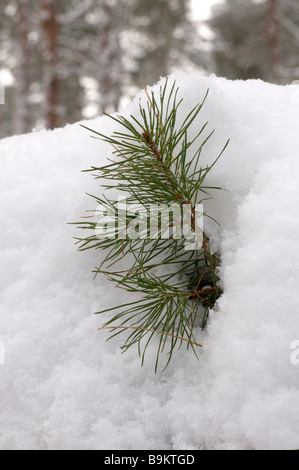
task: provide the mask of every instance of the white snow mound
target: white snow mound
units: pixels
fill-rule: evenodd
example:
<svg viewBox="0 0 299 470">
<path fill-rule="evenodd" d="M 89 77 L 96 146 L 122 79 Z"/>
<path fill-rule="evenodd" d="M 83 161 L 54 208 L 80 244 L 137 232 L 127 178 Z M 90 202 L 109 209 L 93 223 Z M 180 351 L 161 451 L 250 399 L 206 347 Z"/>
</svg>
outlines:
<svg viewBox="0 0 299 470">
<path fill-rule="evenodd" d="M 169 80 L 176 80 L 184 100 L 181 108 L 182 116 L 202 99 L 209 87 L 209 96 L 193 130 L 209 121 L 207 132 L 217 129 L 203 154 L 207 162 L 213 161 L 230 137 L 229 146 L 209 176 L 209 183 L 227 189 L 215 192 L 213 200 L 207 202 L 207 211 L 221 222 L 221 229 L 206 226 L 223 256 L 221 275 L 225 291 L 220 300 L 218 311 L 212 314 L 199 362 L 190 351 L 178 351 L 165 373 L 154 374 L 155 344 L 150 350 L 142 369 L 135 349 L 120 355 L 121 338 L 106 343 L 107 333 L 97 331 L 104 320 L 92 313 L 125 301 L 128 297 L 102 278 L 94 281 L 91 271 L 98 264 L 100 253 L 94 252 L 78 253 L 73 238 L 80 235 L 76 227 L 66 223 L 78 221 L 92 205 L 92 201 L 85 193 L 99 193 L 99 185 L 90 174 L 80 172 L 94 165 L 102 165 L 111 150 L 102 141 L 89 138 L 89 133 L 77 124 L 50 132 L 45 131 L 2 140 L 0 144 L 0 212 L 1 216 L 0 311 L 0 353 L 5 348 L 5 365 L 0 365 L 0 446 L 2 450 L 21 449 L 299 449 L 299 364 L 290 345 L 299 338 L 299 112 L 298 92 L 295 86 L 280 87 L 259 81 L 230 81 L 220 78 L 177 72 Z M 114 131 L 114 122 L 105 116 L 84 124 L 107 135 Z M 125 111 L 125 115 L 138 114 L 139 96 Z"/>
</svg>

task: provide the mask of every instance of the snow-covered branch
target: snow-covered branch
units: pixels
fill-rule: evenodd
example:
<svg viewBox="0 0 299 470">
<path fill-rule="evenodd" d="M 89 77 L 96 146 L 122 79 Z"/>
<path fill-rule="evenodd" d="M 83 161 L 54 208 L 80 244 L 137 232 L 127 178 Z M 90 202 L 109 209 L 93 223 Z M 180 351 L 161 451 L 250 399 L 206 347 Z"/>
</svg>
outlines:
<svg viewBox="0 0 299 470">
<path fill-rule="evenodd" d="M 282 13 L 280 11 L 279 16 L 279 20 L 281 24 L 296 40 L 299 44 L 299 27 L 296 25 L 288 18 Z"/>
<path fill-rule="evenodd" d="M 94 2 L 93 0 L 86 0 L 83 2 L 76 8 L 58 16 L 58 21 L 60 25 L 66 25 L 72 23 L 90 10 L 91 7 L 93 6 Z"/>
</svg>

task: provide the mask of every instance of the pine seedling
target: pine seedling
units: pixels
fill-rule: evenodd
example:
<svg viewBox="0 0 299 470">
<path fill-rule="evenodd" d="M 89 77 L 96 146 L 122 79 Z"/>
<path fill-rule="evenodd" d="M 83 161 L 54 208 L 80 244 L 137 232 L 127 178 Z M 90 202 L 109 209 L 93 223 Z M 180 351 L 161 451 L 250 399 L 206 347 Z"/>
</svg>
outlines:
<svg viewBox="0 0 299 470">
<path fill-rule="evenodd" d="M 104 275 L 118 287 L 134 294 L 135 301 L 96 313 L 114 312 L 113 317 L 99 329 L 108 329 L 112 332 L 109 339 L 127 332 L 127 337 L 122 347 L 124 351 L 136 344 L 143 363 L 147 349 L 152 339 L 158 335 L 157 354 L 155 368 L 157 372 L 160 354 L 166 353 L 168 365 L 176 348 L 186 344 L 196 355 L 200 345 L 195 337 L 196 326 L 205 327 L 210 309 L 213 309 L 222 292 L 217 274 L 221 256 L 211 251 L 209 237 L 202 231 L 201 244 L 191 244 L 189 239 L 174 236 L 183 219 L 170 212 L 166 227 L 162 216 L 156 220 L 154 235 L 148 221 L 148 216 L 154 207 L 179 208 L 181 216 L 184 208 L 188 206 L 192 233 L 196 233 L 197 215 L 196 208 L 208 198 L 210 189 L 220 189 L 206 186 L 205 179 L 225 150 L 228 142 L 212 164 L 207 166 L 201 166 L 202 151 L 214 132 L 200 141 L 208 123 L 204 124 L 195 137 L 189 140 L 188 132 L 198 116 L 208 96 L 208 90 L 203 102 L 194 107 L 183 119 L 179 112 L 182 100 L 178 100 L 179 89 L 174 82 L 171 88 L 167 80 L 158 97 L 145 91 L 147 99 L 145 108 L 140 102 L 138 117 L 109 116 L 119 129 L 109 136 L 83 126 L 98 138 L 113 146 L 113 157 L 106 165 L 89 169 L 100 182 L 106 196 L 92 196 L 102 209 L 104 215 L 112 215 L 116 222 L 112 231 L 116 236 L 95 236 L 99 222 L 90 220 L 79 224 L 79 228 L 91 230 L 92 235 L 77 239 L 80 250 L 95 249 L 105 251 L 104 260 L 94 273 Z M 109 191 L 116 188 L 126 199 L 127 207 L 139 207 L 138 216 L 130 210 L 122 221 L 125 228 L 125 237 L 118 232 L 120 215 L 118 201 L 108 199 Z M 123 261 L 127 258 L 131 264 L 123 270 Z M 205 212 L 201 216 L 210 217 Z"/>
</svg>

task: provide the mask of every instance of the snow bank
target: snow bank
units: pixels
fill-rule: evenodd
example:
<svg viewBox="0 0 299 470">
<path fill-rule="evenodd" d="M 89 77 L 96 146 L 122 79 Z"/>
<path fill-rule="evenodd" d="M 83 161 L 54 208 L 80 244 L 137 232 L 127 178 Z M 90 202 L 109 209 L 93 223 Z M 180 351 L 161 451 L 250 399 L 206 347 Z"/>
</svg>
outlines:
<svg viewBox="0 0 299 470">
<path fill-rule="evenodd" d="M 81 170 L 103 162 L 109 151 L 102 142 L 93 139 L 77 124 L 51 132 L 43 132 L 2 140 L 0 144 L 0 197 L 1 231 L 0 302 L 1 308 L 0 341 L 5 347 L 5 365 L 0 365 L 0 449 L 295 449 L 299 447 L 299 366 L 291 363 L 291 343 L 299 338 L 299 157 L 299 107 L 295 87 L 280 87 L 257 81 L 233 82 L 218 78 L 180 73 L 173 74 L 184 98 L 182 113 L 186 112 L 210 90 L 209 97 L 194 129 L 209 119 L 209 130 L 217 129 L 204 155 L 208 162 L 215 158 L 229 137 L 230 145 L 210 175 L 210 181 L 227 189 L 215 196 L 206 209 L 222 223 L 221 231 L 207 225 L 215 244 L 219 246 L 223 254 L 222 279 L 225 289 L 217 312 L 212 315 L 199 362 L 187 350 L 177 353 L 166 372 L 155 376 L 153 372 L 155 349 L 150 350 L 143 370 L 135 350 L 120 356 L 118 340 L 106 343 L 107 333 L 97 331 L 103 319 L 92 314 L 99 309 L 115 304 L 116 290 L 102 278 L 94 281 L 90 271 L 98 264 L 100 253 L 77 253 L 72 237 L 79 236 L 76 227 L 66 224 L 79 219 L 92 204 L 84 192 L 97 193 L 99 184 Z M 88 126 L 104 133 L 112 133 L 113 123 L 105 117 L 88 122 Z M 138 97 L 125 112 L 138 113 Z"/>
</svg>

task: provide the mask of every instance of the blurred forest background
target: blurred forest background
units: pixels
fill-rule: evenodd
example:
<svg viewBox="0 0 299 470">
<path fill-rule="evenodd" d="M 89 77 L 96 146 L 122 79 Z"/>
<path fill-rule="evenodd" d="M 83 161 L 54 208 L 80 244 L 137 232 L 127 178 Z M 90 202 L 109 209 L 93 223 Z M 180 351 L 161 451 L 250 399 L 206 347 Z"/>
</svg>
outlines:
<svg viewBox="0 0 299 470">
<path fill-rule="evenodd" d="M 286 84 L 299 78 L 299 0 L 217 0 L 212 8 L 211 17 L 203 21 L 196 21 L 192 9 L 197 4 L 203 4 L 207 0 L 6 0 L 0 0 L 0 83 L 5 86 L 6 105 L 0 105 L 0 138 L 44 128 L 52 129 L 106 112 L 110 113 L 122 108 L 143 85 L 152 85 L 161 77 L 179 68 L 188 72 L 200 71 L 206 74 L 212 73 L 232 79 L 260 78 L 271 83 Z"/>
</svg>

